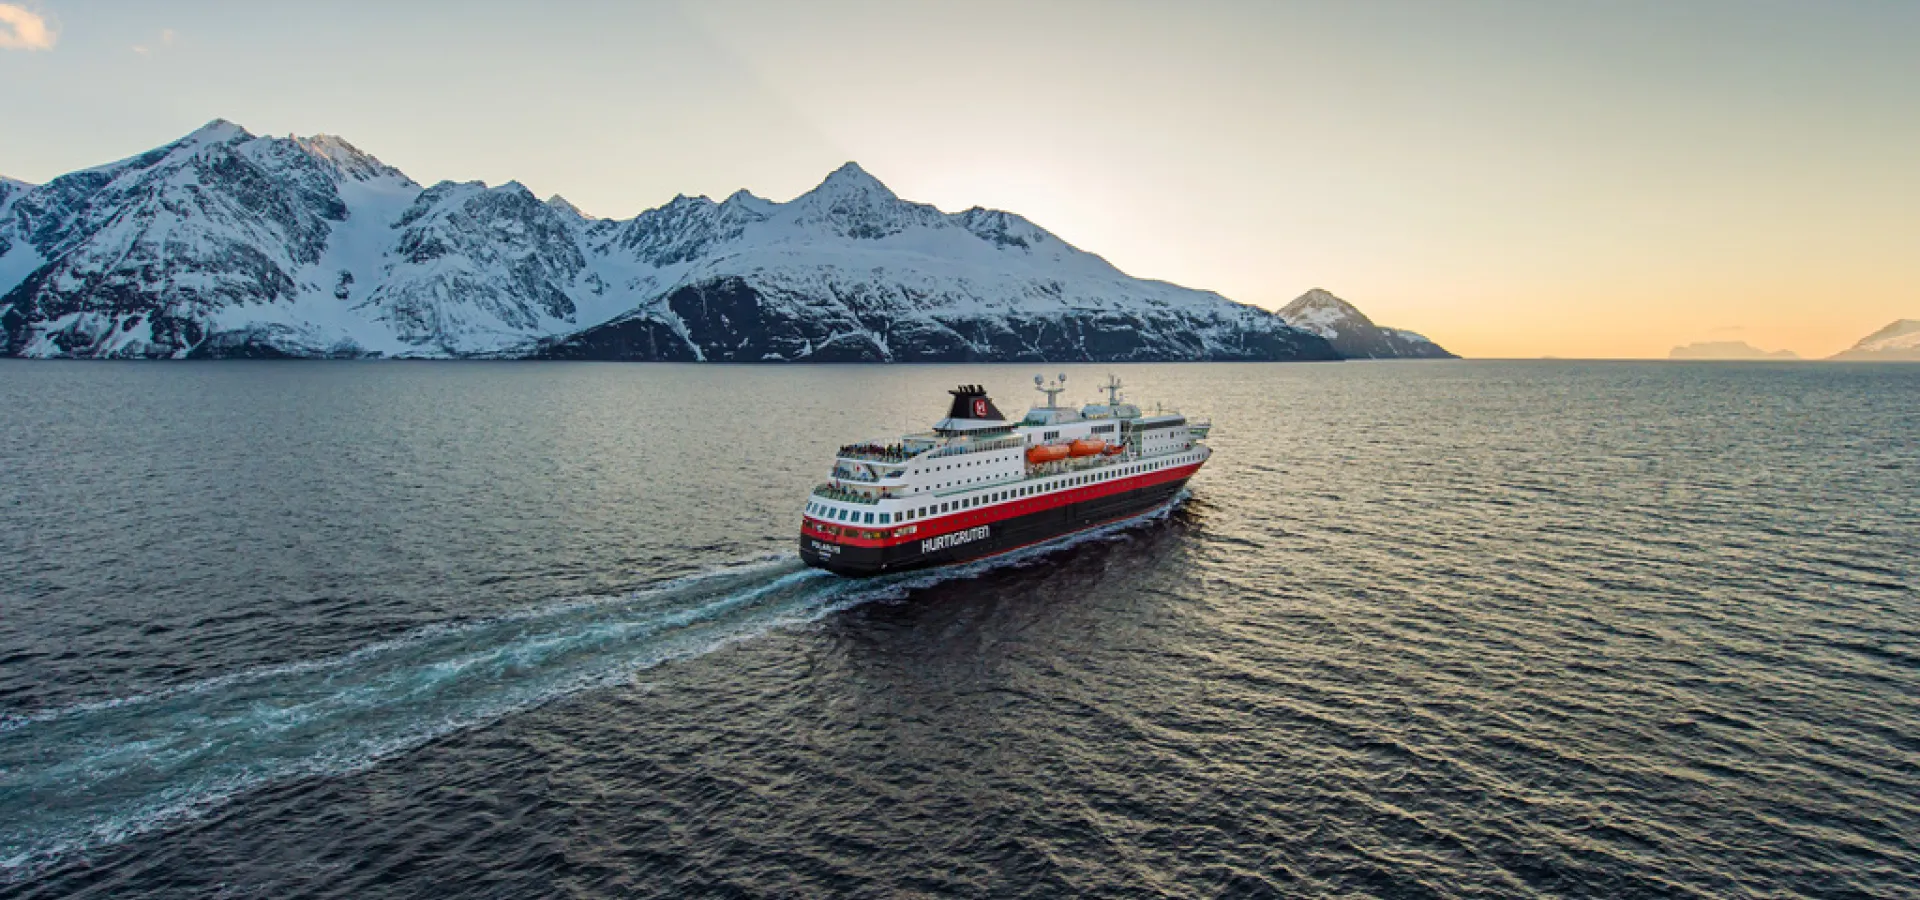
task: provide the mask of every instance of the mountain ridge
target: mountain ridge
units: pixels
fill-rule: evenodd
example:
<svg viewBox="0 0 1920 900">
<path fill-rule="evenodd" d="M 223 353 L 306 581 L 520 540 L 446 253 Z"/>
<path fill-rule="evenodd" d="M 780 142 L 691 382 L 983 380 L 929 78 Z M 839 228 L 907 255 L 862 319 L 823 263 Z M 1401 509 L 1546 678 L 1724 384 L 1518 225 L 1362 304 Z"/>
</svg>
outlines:
<svg viewBox="0 0 1920 900">
<path fill-rule="evenodd" d="M 1450 359 L 1458 357 L 1419 333 L 1379 326 L 1352 304 L 1317 286 L 1301 295 L 1279 311 L 1280 317 L 1292 325 L 1315 333 L 1329 341 L 1339 353 L 1349 358 L 1394 359 Z"/>
<path fill-rule="evenodd" d="M 782 203 L 740 189 L 721 201 L 684 195 L 627 219 L 594 219 L 556 195 L 542 201 L 522 184 L 442 181 L 426 187 L 336 135 L 264 137 L 218 118 L 167 145 L 32 186 L 0 186 L 0 354 L 22 356 L 169 358 L 243 356 L 541 357 L 733 361 L 1278 360 L 1339 358 L 1330 342 L 1273 314 L 1208 292 L 1130 276 L 1012 212 L 974 208 L 953 214 L 902 198 L 856 163 L 840 165 L 815 188 Z"/>
<path fill-rule="evenodd" d="M 1851 361 L 1920 361 L 1920 319 L 1899 319 L 1864 337 L 1852 347 L 1829 358 L 1834 360 Z"/>
</svg>

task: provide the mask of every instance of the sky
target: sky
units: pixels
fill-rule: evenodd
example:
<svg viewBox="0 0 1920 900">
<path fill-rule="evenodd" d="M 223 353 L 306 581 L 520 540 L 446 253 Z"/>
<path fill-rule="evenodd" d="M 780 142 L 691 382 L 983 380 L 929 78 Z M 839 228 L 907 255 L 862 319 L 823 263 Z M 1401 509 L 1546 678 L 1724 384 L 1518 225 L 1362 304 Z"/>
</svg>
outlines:
<svg viewBox="0 0 1920 900">
<path fill-rule="evenodd" d="M 1163 279 L 1272 309 L 1315 286 L 1340 294 L 1383 324 L 1417 330 L 1468 357 L 1663 357 L 1676 344 L 1726 339 L 1825 357 L 1897 318 L 1920 318 L 1920 3 L 1909 0 L 1748 0 L 1204 2 L 640 2 L 286 3 L 233 0 L 0 0 L 0 174 L 35 182 L 162 145 L 219 116 L 261 134 L 337 134 L 422 181 L 519 181 L 543 196 L 557 192 L 593 215 L 625 218 L 684 193 L 723 197 L 740 188 L 787 200 L 851 159 L 905 197 L 952 211 L 978 205 L 1014 211 L 1136 276 Z"/>
</svg>

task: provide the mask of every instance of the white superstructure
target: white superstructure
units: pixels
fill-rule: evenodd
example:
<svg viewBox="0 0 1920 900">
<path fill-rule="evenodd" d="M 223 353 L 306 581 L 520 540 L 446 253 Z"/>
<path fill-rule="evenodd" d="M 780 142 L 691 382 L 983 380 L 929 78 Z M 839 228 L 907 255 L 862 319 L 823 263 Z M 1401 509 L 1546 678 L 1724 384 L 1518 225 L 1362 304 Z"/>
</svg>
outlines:
<svg viewBox="0 0 1920 900">
<path fill-rule="evenodd" d="M 1005 420 L 979 386 L 965 386 L 953 391 L 953 410 L 926 432 L 905 435 L 895 441 L 855 444 L 840 448 L 828 481 L 816 487 L 806 506 L 806 518 L 835 525 L 894 529 L 961 510 L 987 508 L 1100 482 L 1203 463 L 1212 451 L 1203 444 L 1210 423 L 1191 421 L 1178 412 L 1146 413 L 1122 397 L 1120 380 L 1109 377 L 1106 401 L 1075 408 L 1057 403 L 1067 377 L 1063 374 L 1050 384 L 1035 376 L 1036 388 L 1047 397 L 1017 422 Z"/>
</svg>

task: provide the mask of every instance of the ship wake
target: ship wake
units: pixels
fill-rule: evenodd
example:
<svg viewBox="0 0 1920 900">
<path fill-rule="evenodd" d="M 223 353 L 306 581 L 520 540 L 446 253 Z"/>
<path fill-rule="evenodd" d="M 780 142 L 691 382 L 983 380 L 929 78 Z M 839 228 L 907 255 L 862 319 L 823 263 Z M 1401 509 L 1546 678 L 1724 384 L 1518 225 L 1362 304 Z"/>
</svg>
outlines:
<svg viewBox="0 0 1920 900">
<path fill-rule="evenodd" d="M 970 565 L 857 581 L 806 568 L 792 555 L 730 566 L 621 595 L 567 599 L 507 615 L 420 630 L 337 656 L 255 669 L 160 691 L 0 718 L 0 792 L 21 815 L 0 825 L 0 881 L 18 881 L 75 853 L 190 819 L 270 782 L 351 772 L 446 735 L 587 690 L 620 684 L 642 670 L 874 600 L 898 599 L 941 582 L 1025 563 L 1064 546 L 1112 538 L 1134 525 L 1166 516 L 1180 498 L 1161 509 L 1109 526 Z"/>
</svg>

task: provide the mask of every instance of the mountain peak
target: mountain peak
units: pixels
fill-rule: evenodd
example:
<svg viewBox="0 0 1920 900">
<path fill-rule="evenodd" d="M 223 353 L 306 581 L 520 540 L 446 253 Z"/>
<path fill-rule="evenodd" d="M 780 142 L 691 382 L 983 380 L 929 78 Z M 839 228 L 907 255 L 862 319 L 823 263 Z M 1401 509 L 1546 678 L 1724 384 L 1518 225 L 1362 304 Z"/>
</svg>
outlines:
<svg viewBox="0 0 1920 900">
<path fill-rule="evenodd" d="M 296 137 L 294 141 L 310 152 L 336 160 L 344 160 L 365 158 L 369 156 L 339 136 L 322 133 L 302 138 Z"/>
<path fill-rule="evenodd" d="M 1316 287 L 1301 295 L 1280 311 L 1281 317 L 1292 323 L 1306 322 L 1316 324 L 1336 325 L 1343 321 L 1352 324 L 1372 327 L 1374 323 L 1356 307 L 1324 289 Z"/>
<path fill-rule="evenodd" d="M 1351 358 L 1450 358 L 1454 356 L 1427 339 L 1414 333 L 1379 326 L 1352 304 L 1317 286 L 1297 298 L 1279 311 L 1278 315 L 1290 325 L 1315 333 L 1329 340 L 1340 353 Z"/>
<path fill-rule="evenodd" d="M 339 136 L 321 133 L 306 137 L 289 137 L 293 144 L 308 155 L 329 165 L 342 174 L 361 180 L 382 177 L 396 178 L 411 184 L 404 174 L 351 144 Z"/>
<path fill-rule="evenodd" d="M 1920 332 L 1920 319 L 1899 319 L 1863 339 L 1862 343 L 1878 341 L 1913 333 Z"/>
<path fill-rule="evenodd" d="M 889 199 L 897 199 L 896 195 L 879 180 L 867 172 L 855 162 L 849 161 L 830 173 L 809 195 L 828 195 L 867 194 Z"/>
<path fill-rule="evenodd" d="M 221 143 L 237 139 L 249 139 L 254 136 L 244 128 L 224 118 L 215 118 L 182 138 L 181 143 L 203 144 L 208 143 Z"/>
<path fill-rule="evenodd" d="M 559 212 L 583 219 L 589 219 L 594 218 L 584 213 L 576 206 L 557 193 L 544 200 L 545 205 Z"/>
<path fill-rule="evenodd" d="M 1899 319 L 1862 339 L 1852 347 L 1831 358 L 1845 360 L 1881 360 L 1920 361 L 1920 319 Z"/>
</svg>

